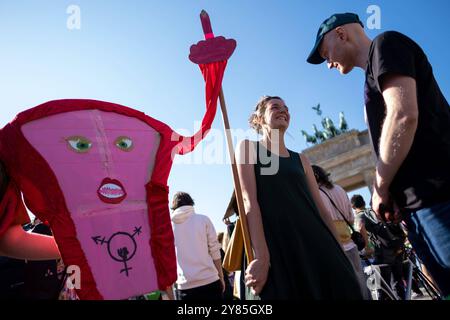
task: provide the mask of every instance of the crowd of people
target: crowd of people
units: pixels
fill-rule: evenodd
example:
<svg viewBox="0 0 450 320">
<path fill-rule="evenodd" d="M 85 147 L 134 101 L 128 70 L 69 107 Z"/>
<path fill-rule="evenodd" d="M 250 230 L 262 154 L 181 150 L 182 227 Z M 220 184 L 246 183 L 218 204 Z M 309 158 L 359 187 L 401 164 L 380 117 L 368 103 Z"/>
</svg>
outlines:
<svg viewBox="0 0 450 320">
<path fill-rule="evenodd" d="M 443 298 L 450 296 L 450 108 L 435 79 L 426 55 L 414 41 L 399 32 L 385 32 L 370 41 L 357 14 L 333 14 L 320 25 L 314 47 L 307 61 L 313 64 L 327 63 L 328 67 L 347 75 L 355 66 L 365 70 L 365 108 L 370 133 L 377 160 L 370 208 L 359 194 L 349 199 L 344 189 L 330 180 L 329 175 L 322 167 L 311 165 L 307 157 L 286 147 L 284 137 L 291 121 L 289 110 L 284 100 L 277 96 L 265 96 L 258 103 L 249 120 L 250 124 L 261 136 L 261 141 L 244 140 L 237 147 L 237 166 L 245 212 L 254 259 L 243 263 L 241 275 L 230 273 L 222 268 L 223 257 L 228 248 L 225 241 L 220 242 L 212 223 L 207 216 L 196 213 L 193 198 L 187 193 L 178 191 L 173 198 L 171 216 L 176 249 L 178 278 L 173 287 L 174 296 L 169 289 L 161 296 L 179 300 L 209 300 L 257 298 L 263 300 L 310 299 L 319 300 L 367 300 L 375 297 L 364 267 L 379 266 L 381 285 L 375 288 L 377 299 L 405 299 L 409 280 L 416 295 L 423 295 L 418 278 L 408 279 L 408 245 L 419 258 L 412 264 L 423 272 Z M 17 206 L 17 217 L 4 219 L 0 211 L 0 254 L 20 259 L 37 260 L 58 259 L 59 255 L 51 236 L 25 233 L 19 225 L 26 221 L 25 212 L 6 173 L 2 172 L 1 198 L 8 197 L 8 202 L 2 201 L 2 205 Z M 267 174 L 267 170 L 276 161 L 276 173 Z M 227 233 L 221 235 L 222 240 L 232 235 Z M 35 241 L 37 236 L 45 241 Z"/>
</svg>

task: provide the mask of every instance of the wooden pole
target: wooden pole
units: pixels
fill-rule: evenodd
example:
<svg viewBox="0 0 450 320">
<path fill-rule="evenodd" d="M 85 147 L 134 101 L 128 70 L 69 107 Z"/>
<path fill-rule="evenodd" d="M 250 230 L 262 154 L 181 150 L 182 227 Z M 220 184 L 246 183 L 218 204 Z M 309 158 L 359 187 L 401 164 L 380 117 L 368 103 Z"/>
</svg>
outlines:
<svg viewBox="0 0 450 320">
<path fill-rule="evenodd" d="M 221 89 L 219 97 L 220 104 L 223 117 L 223 122 L 227 143 L 227 147 L 229 154 L 231 162 L 232 173 L 235 192 L 241 224 L 245 250 L 248 263 L 254 260 L 253 251 L 251 247 L 250 235 L 248 230 L 248 226 L 246 217 L 243 199 L 241 186 L 238 174 L 237 166 L 235 157 L 234 153 L 234 149 L 231 136 L 229 122 L 223 90 Z"/>
</svg>

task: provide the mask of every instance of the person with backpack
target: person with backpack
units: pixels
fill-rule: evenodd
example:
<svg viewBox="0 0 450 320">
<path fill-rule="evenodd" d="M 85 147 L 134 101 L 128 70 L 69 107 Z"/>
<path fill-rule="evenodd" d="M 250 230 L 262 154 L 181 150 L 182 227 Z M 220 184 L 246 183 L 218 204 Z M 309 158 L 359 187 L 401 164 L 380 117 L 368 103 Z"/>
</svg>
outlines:
<svg viewBox="0 0 450 320">
<path fill-rule="evenodd" d="M 375 213 L 372 209 L 366 207 L 365 201 L 361 195 L 353 195 L 351 199 L 352 208 L 356 211 L 355 220 L 355 227 L 357 230 L 364 227 L 367 232 L 369 240 L 374 246 L 374 265 L 380 265 L 380 270 L 381 276 L 386 283 L 391 285 L 391 275 L 395 281 L 394 288 L 397 295 L 401 300 L 405 300 L 405 286 L 403 281 L 404 277 L 403 270 L 403 260 L 405 252 L 405 244 L 406 236 L 400 224 L 396 223 L 388 223 L 379 221 Z M 379 299 L 384 300 L 389 299 L 384 289 L 379 290 Z"/>
</svg>

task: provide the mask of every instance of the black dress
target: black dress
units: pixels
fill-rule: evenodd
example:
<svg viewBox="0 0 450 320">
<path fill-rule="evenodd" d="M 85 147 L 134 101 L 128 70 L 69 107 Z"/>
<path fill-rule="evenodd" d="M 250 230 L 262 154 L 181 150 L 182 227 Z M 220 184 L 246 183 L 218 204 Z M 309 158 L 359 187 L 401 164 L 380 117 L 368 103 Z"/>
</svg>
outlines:
<svg viewBox="0 0 450 320">
<path fill-rule="evenodd" d="M 275 174 L 267 175 L 261 170 L 274 164 L 261 164 L 261 155 L 267 154 L 271 158 L 271 153 L 261 144 L 257 143 L 257 162 L 254 167 L 256 178 L 258 203 L 260 207 L 265 236 L 270 254 L 270 266 L 267 281 L 260 295 L 262 300 L 282 299 L 347 300 L 362 299 L 358 282 L 353 269 L 350 263 L 333 235 L 321 218 L 307 186 L 306 176 L 298 154 L 289 150 L 289 157 L 279 157 L 274 155 L 272 159 L 279 159 L 279 168 Z M 267 163 L 265 155 L 262 163 Z"/>
</svg>

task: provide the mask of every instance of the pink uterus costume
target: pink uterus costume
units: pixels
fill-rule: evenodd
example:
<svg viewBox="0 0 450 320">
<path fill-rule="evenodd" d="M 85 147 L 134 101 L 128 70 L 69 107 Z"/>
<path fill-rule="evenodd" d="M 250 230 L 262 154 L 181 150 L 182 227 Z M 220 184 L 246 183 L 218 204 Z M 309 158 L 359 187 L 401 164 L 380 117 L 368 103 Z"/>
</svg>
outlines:
<svg viewBox="0 0 450 320">
<path fill-rule="evenodd" d="M 49 222 L 65 264 L 80 267 L 81 288 L 76 291 L 80 299 L 124 299 L 159 289 L 164 290 L 176 281 L 176 261 L 173 236 L 169 214 L 167 181 L 175 154 L 182 154 L 192 151 L 203 138 L 209 129 L 216 113 L 217 101 L 226 64 L 236 45 L 235 40 L 215 37 L 209 31 L 205 40 L 191 47 L 190 59 L 199 65 L 206 82 L 206 110 L 200 130 L 192 137 L 184 137 L 176 133 L 167 125 L 134 109 L 112 103 L 90 100 L 61 100 L 48 102 L 21 113 L 0 131 L 0 157 L 10 177 L 10 184 L 16 191 L 15 196 L 19 199 L 22 192 L 27 207 L 38 217 Z M 202 16 L 204 27 L 208 25 L 207 16 Z"/>
</svg>

